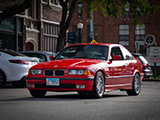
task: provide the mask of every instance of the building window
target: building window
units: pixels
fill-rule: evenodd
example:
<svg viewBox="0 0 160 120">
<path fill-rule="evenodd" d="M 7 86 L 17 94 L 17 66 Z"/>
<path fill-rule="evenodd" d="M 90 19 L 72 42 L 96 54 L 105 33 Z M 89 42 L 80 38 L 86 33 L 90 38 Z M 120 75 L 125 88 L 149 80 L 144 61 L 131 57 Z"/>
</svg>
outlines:
<svg viewBox="0 0 160 120">
<path fill-rule="evenodd" d="M 135 28 L 135 41 L 144 41 L 145 39 L 145 25 L 144 24 L 142 25 L 136 25 Z"/>
<path fill-rule="evenodd" d="M 88 7 L 87 10 L 87 18 L 91 18 L 91 13 L 90 9 L 92 8 Z"/>
<path fill-rule="evenodd" d="M 39 9 L 39 0 L 33 0 L 32 3 L 31 8 L 30 6 L 27 10 L 27 13 L 28 17 L 35 19 L 38 19 L 39 15 L 38 17 Z"/>
<path fill-rule="evenodd" d="M 121 44 L 125 46 L 129 46 L 129 25 L 119 25 L 119 44 Z"/>
<path fill-rule="evenodd" d="M 83 9 L 82 3 L 78 3 L 78 14 L 77 12 L 79 20 L 81 17 L 82 19 L 82 7 Z"/>
<path fill-rule="evenodd" d="M 23 26 L 23 19 L 21 18 L 10 17 L 12 18 L 8 18 L 4 20 L 0 23 L 0 48 L 5 49 L 10 49 L 16 51 L 16 50 L 21 51 L 23 50 L 23 32 L 22 34 Z M 18 43 L 18 46 L 15 44 Z M 16 37 L 17 35 L 18 37 L 18 38 Z M 17 24 L 17 28 L 16 26 Z"/>
<path fill-rule="evenodd" d="M 59 0 L 51 0 L 51 3 L 57 5 L 61 4 L 60 3 Z"/>
<path fill-rule="evenodd" d="M 56 52 L 57 41 L 59 32 L 59 25 L 45 23 L 44 24 L 43 36 L 44 35 L 43 41 L 44 39 L 43 46 L 43 50 L 46 51 L 52 52 Z"/>
<path fill-rule="evenodd" d="M 128 3 L 127 1 L 124 9 L 124 13 L 125 11 L 124 17 L 127 18 L 129 17 L 129 11 L 130 7 L 129 2 Z"/>
</svg>

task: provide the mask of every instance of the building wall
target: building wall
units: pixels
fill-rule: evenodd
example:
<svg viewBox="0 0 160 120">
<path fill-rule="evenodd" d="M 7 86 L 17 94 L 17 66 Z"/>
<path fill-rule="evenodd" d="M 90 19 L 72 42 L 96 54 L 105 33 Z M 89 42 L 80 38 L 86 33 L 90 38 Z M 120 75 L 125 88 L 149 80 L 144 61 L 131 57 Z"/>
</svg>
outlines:
<svg viewBox="0 0 160 120">
<path fill-rule="evenodd" d="M 129 46 L 125 46 L 132 52 L 135 52 L 135 26 L 132 24 L 131 24 L 129 19 L 128 18 L 124 18 L 124 16 L 121 16 L 121 17 L 117 19 L 111 16 L 107 17 L 102 16 L 99 12 L 94 12 L 93 15 L 94 20 L 93 21 L 94 25 L 98 26 L 97 27 L 97 42 L 108 43 L 119 43 L 119 25 L 124 25 L 128 24 L 129 26 Z M 145 35 L 151 34 L 155 36 L 156 40 L 156 43 L 159 47 L 160 43 L 160 38 L 159 34 L 160 28 L 160 11 L 158 11 L 155 15 L 145 16 L 142 17 L 141 20 L 145 25 Z M 73 32 L 72 27 L 73 25 L 77 25 L 79 22 L 83 23 L 84 26 L 82 30 L 82 42 L 87 42 L 87 25 L 90 25 L 90 20 L 91 19 L 87 18 L 87 9 L 86 11 L 87 4 L 85 3 L 83 3 L 82 18 L 80 19 L 77 18 L 77 7 L 76 7 L 71 23 L 69 28 L 69 32 Z M 147 46 L 145 44 L 141 46 L 141 50 L 138 52 L 145 52 Z"/>
</svg>

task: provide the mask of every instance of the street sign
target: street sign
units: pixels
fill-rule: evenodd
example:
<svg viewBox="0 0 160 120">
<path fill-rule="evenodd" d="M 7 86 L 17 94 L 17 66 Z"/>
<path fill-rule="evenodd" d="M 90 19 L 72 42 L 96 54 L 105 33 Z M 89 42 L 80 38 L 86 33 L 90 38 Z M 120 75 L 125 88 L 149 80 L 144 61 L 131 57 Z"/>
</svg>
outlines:
<svg viewBox="0 0 160 120">
<path fill-rule="evenodd" d="M 150 56 L 160 56 L 160 47 L 150 47 Z"/>
<path fill-rule="evenodd" d="M 145 41 L 146 45 L 148 45 L 149 46 L 154 44 L 156 39 L 155 40 L 155 36 L 151 34 L 150 34 L 145 37 Z"/>
<path fill-rule="evenodd" d="M 73 32 L 68 32 L 68 39 L 67 43 L 74 43 L 75 41 L 75 33 Z"/>
<path fill-rule="evenodd" d="M 90 43 L 97 43 L 97 41 L 93 39 Z"/>
</svg>

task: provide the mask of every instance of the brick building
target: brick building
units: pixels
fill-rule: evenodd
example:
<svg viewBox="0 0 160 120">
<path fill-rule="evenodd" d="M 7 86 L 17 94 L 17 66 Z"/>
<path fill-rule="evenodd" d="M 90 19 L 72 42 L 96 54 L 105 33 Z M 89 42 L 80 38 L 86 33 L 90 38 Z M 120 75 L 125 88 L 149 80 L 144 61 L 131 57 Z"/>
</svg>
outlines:
<svg viewBox="0 0 160 120">
<path fill-rule="evenodd" d="M 32 0 L 32 7 L 29 8 L 20 14 L 17 14 L 13 17 L 8 18 L 0 23 L 0 48 L 7 49 L 11 49 L 16 51 L 29 50 L 33 50 L 37 51 L 39 50 L 56 52 L 57 41 L 59 29 L 59 25 L 61 18 L 61 7 L 58 0 Z M 4 7 L 0 7 L 0 11 L 2 11 Z M 2 2 L 1 5 L 3 4 Z"/>
<path fill-rule="evenodd" d="M 94 12 L 93 15 L 94 36 L 94 38 L 97 42 L 108 43 L 118 43 L 123 45 L 128 48 L 131 52 L 136 52 L 135 43 L 137 43 L 139 48 L 139 52 L 145 55 L 146 53 L 146 48 L 148 47 L 145 43 L 145 38 L 147 35 L 151 35 L 155 37 L 156 39 L 155 43 L 152 45 L 155 45 L 160 46 L 160 12 L 158 11 L 155 15 L 145 16 L 141 17 L 141 22 L 144 24 L 140 26 L 136 26 L 132 24 L 131 23 L 129 17 L 129 8 L 125 8 L 125 15 L 117 19 L 111 16 L 112 17 L 105 17 L 98 12 Z M 91 42 L 90 35 L 90 19 L 91 19 L 88 14 L 87 8 L 87 4 L 80 1 L 77 4 L 77 6 L 73 16 L 72 21 L 69 28 L 69 32 L 74 32 L 75 34 L 75 43 L 77 43 L 79 38 L 79 32 L 77 26 L 78 22 L 83 24 L 82 33 L 82 41 L 80 42 Z M 156 3 L 157 4 L 160 2 Z"/>
<path fill-rule="evenodd" d="M 97 42 L 106 43 L 116 43 L 124 45 L 127 48 L 132 52 L 138 52 L 142 54 L 149 60 L 152 66 L 152 70 L 154 71 L 154 62 L 150 60 L 149 52 L 150 46 L 160 46 L 160 11 L 156 12 L 156 14 L 148 16 L 142 16 L 140 20 L 142 24 L 141 26 L 137 26 L 133 24 L 131 24 L 131 22 L 129 18 L 129 7 L 126 7 L 125 10 L 125 15 L 124 15 L 117 19 L 111 16 L 109 17 L 105 17 L 98 12 L 93 12 L 93 22 L 92 22 L 94 27 L 92 35 L 94 32 L 94 38 Z M 71 23 L 69 29 L 69 33 L 75 34 L 75 38 L 73 42 L 74 43 L 79 43 L 79 39 L 81 39 L 80 41 L 84 43 L 91 42 L 92 38 L 93 38 L 91 34 L 91 26 L 90 28 L 91 23 L 91 19 L 87 10 L 87 5 L 86 3 L 82 3 L 81 0 L 79 0 L 76 7 Z M 160 75 L 160 63 L 158 63 L 156 68 L 157 70 L 157 75 Z M 81 31 L 77 28 L 77 23 L 82 23 L 83 27 Z M 146 43 L 146 39 L 150 38 L 151 40 L 152 41 L 156 40 L 150 45 Z M 158 1 L 154 0 L 155 4 L 160 4 Z"/>
</svg>

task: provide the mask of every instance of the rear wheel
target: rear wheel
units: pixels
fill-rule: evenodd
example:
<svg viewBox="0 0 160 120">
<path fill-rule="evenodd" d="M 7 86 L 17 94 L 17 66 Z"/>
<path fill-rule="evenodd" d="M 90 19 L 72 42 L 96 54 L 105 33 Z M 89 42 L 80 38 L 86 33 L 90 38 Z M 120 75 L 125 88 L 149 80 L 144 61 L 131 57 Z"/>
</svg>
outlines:
<svg viewBox="0 0 160 120">
<path fill-rule="evenodd" d="M 100 71 L 99 70 L 96 74 L 94 81 L 93 90 L 91 93 L 92 96 L 96 98 L 102 98 L 104 94 L 105 83 L 105 79 L 103 73 Z"/>
<path fill-rule="evenodd" d="M 34 97 L 44 97 L 47 91 L 37 90 L 30 90 L 30 94 Z"/>
<path fill-rule="evenodd" d="M 1 71 L 0 72 L 0 88 L 4 87 L 6 83 L 6 78 L 5 74 Z"/>
<path fill-rule="evenodd" d="M 141 86 L 140 77 L 139 73 L 136 73 L 133 80 L 132 86 L 132 90 L 127 90 L 127 94 L 130 95 L 138 95 L 139 94 L 141 90 Z"/>
</svg>

